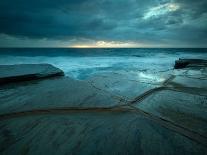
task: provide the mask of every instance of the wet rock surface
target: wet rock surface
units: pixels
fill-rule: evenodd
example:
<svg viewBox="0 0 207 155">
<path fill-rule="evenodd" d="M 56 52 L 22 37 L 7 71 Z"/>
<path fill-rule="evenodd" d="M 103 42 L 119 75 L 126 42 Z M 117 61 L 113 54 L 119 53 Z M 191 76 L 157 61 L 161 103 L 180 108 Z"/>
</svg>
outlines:
<svg viewBox="0 0 207 155">
<path fill-rule="evenodd" d="M 207 60 L 201 59 L 180 59 L 176 61 L 175 64 L 174 68 L 176 69 L 180 69 L 190 67 L 205 67 L 207 64 Z"/>
<path fill-rule="evenodd" d="M 118 105 L 121 99 L 117 96 L 111 95 L 112 94 L 97 89 L 92 86 L 88 83 L 83 81 L 78 81 L 71 79 L 67 77 L 62 77 L 60 78 L 56 78 L 44 80 L 38 80 L 31 82 L 22 83 L 18 85 L 14 84 L 7 86 L 0 90 L 0 100 L 1 104 L 0 113 L 2 114 L 6 112 L 18 112 L 23 110 L 42 109 L 52 108 L 73 107 L 108 107 Z"/>
<path fill-rule="evenodd" d="M 207 85 L 206 81 L 207 75 L 206 67 L 191 68 L 191 67 L 179 70 L 170 70 L 165 72 L 155 73 L 150 73 L 141 71 L 136 74 L 129 74 L 121 72 L 108 72 L 96 75 L 84 81 L 75 80 L 68 77 L 58 77 L 47 79 L 30 81 L 5 85 L 0 88 L 0 152 L 3 154 L 95 154 L 199 154 L 206 154 L 207 150 L 207 117 L 206 113 L 207 109 Z"/>
<path fill-rule="evenodd" d="M 180 92 L 169 90 L 165 90 L 167 91 L 162 91 L 155 94 L 154 94 L 141 103 L 136 105 L 138 106 L 137 107 L 149 113 L 151 113 L 157 116 L 173 122 L 178 124 L 186 128 L 187 129 L 192 130 L 195 132 L 197 132 L 202 135 L 205 136 L 207 135 L 207 112 L 206 114 L 207 97 L 193 94 L 189 94 L 185 92 Z"/>
<path fill-rule="evenodd" d="M 64 75 L 63 71 L 49 64 L 20 64 L 18 65 L 0 65 L 0 83 L 1 85 L 13 82 L 16 82 L 25 81 L 38 79 L 51 77 L 60 76 Z"/>
<path fill-rule="evenodd" d="M 0 134 L 1 138 L 0 142 L 1 146 L 0 151 L 6 154 L 73 154 L 153 154 L 178 154 L 205 154 L 206 148 L 173 131 L 169 130 L 137 113 L 125 112 L 119 112 L 113 113 L 109 112 L 101 113 L 84 113 L 78 113 L 41 116 L 21 118 L 15 118 L 12 120 L 5 120 L 1 122 Z"/>
</svg>

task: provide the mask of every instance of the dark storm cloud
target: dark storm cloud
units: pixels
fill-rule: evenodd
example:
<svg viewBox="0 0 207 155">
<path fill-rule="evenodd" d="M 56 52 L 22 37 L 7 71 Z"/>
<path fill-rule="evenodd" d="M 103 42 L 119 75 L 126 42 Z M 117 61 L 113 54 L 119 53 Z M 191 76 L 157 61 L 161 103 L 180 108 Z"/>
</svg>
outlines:
<svg viewBox="0 0 207 155">
<path fill-rule="evenodd" d="M 31 2 L 27 0 L 17 0 L 15 1 L 11 0 L 7 0 L 0 3 L 0 11 L 1 9 L 0 18 L 1 22 L 0 29 L 1 33 L 5 33 L 11 35 L 15 35 L 31 37 L 74 37 L 72 36 L 81 37 L 89 37 L 94 34 L 92 32 L 112 29 L 117 25 L 111 21 L 104 18 L 99 12 L 100 11 L 95 9 L 99 5 L 98 2 L 94 4 L 88 1 L 68 1 L 64 0 L 60 1 L 51 1 L 39 0 Z"/>
<path fill-rule="evenodd" d="M 147 42 L 151 43 L 176 44 L 180 43 L 200 45 L 207 44 L 207 40 L 205 36 L 207 36 L 207 0 L 201 0 L 197 1 L 193 0 L 129 0 L 92 0 L 38 0 L 34 1 L 24 0 L 0 0 L 0 33 L 16 37 L 21 37 L 41 39 L 42 38 L 65 40 L 72 39 L 84 38 L 93 40 L 120 41 Z M 176 4 L 174 5 L 167 5 L 169 4 Z"/>
</svg>

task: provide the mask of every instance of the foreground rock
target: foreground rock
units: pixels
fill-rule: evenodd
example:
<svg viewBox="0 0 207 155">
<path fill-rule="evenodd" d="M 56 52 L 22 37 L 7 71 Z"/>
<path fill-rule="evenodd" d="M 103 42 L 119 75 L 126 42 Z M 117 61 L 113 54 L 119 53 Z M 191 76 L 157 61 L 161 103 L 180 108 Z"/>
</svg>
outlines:
<svg viewBox="0 0 207 155">
<path fill-rule="evenodd" d="M 207 122 L 207 96 L 206 69 L 193 70 L 189 67 L 184 70 L 172 70 L 167 72 L 156 74 L 152 74 L 145 72 L 139 72 L 132 76 L 123 73 L 106 73 L 97 75 L 85 81 L 80 81 L 72 79 L 68 77 L 61 77 L 39 80 L 28 81 L 6 85 L 0 87 L 0 154 L 87 154 L 144 154 L 196 154 L 206 154 L 207 150 Z"/>
<path fill-rule="evenodd" d="M 81 81 L 77 81 L 68 77 L 59 77 L 55 78 L 40 80 L 29 81 L 16 84 L 14 83 L 8 86 L 6 84 L 2 89 L 0 95 L 0 114 L 11 112 L 18 112 L 27 110 L 40 109 L 56 108 L 73 107 L 80 107 L 84 108 L 91 107 L 108 107 L 116 105 L 120 102 L 121 99 L 114 95 L 95 88 L 87 82 Z"/>
<path fill-rule="evenodd" d="M 188 67 L 206 67 L 207 65 L 207 60 L 201 59 L 180 59 L 176 61 L 175 64 L 174 68 L 176 69 L 180 69 Z"/>
<path fill-rule="evenodd" d="M 21 64 L 17 65 L 0 65 L 0 84 L 4 84 L 14 82 L 24 81 L 31 80 L 39 79 L 44 78 L 64 75 L 63 71 L 49 64 Z"/>
<path fill-rule="evenodd" d="M 18 118 L 2 121 L 0 123 L 0 154 L 32 154 L 30 155 L 46 154 L 54 155 L 65 154 L 84 155 L 99 154 L 115 155 L 114 154 L 132 155 L 137 154 L 146 155 L 157 154 L 161 155 L 188 154 L 194 155 L 201 154 L 205 154 L 207 150 L 206 148 L 193 141 L 150 120 L 137 113 L 125 112 L 100 112 L 92 113 L 90 112 L 86 113 L 81 112 L 77 113 L 68 113 L 56 114 L 42 115 Z"/>
</svg>

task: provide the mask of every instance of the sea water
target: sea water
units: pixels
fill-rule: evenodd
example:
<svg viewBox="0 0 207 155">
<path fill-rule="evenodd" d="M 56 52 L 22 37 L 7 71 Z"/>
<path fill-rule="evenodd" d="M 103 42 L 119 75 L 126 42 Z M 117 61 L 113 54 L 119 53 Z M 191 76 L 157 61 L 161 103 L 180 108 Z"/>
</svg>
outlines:
<svg viewBox="0 0 207 155">
<path fill-rule="evenodd" d="M 129 74 L 139 72 L 139 74 L 145 76 L 145 73 L 155 73 L 164 72 L 173 68 L 176 59 L 182 58 L 207 59 L 207 49 L 168 49 L 164 48 L 162 49 L 139 48 L 135 49 L 133 48 L 129 49 L 125 48 L 121 49 L 116 48 L 92 49 L 65 48 L 64 48 L 2 48 L 0 51 L 0 65 L 19 64 L 29 64 L 48 63 L 53 65 L 63 70 L 66 76 L 69 76 L 75 79 L 82 80 L 86 79 L 96 74 L 107 72 L 124 72 L 125 74 Z"/>
</svg>

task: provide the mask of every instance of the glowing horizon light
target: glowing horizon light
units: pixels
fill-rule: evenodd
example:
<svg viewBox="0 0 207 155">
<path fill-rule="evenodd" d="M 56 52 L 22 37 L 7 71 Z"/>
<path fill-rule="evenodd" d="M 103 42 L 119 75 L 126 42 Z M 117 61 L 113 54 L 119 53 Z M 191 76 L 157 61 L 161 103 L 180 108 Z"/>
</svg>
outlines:
<svg viewBox="0 0 207 155">
<path fill-rule="evenodd" d="M 93 46 L 89 46 L 89 45 L 73 45 L 73 46 L 71 46 L 71 47 L 73 47 L 73 48 L 93 48 Z M 70 47 L 70 46 L 69 47 Z"/>
<path fill-rule="evenodd" d="M 71 47 L 76 48 L 128 48 L 143 47 L 144 45 L 144 44 L 132 42 L 123 42 L 109 41 L 111 42 L 103 41 L 97 41 L 96 43 L 90 44 L 79 44 L 71 46 Z"/>
<path fill-rule="evenodd" d="M 154 17 L 155 17 L 166 14 L 170 12 L 172 12 L 177 11 L 180 7 L 180 5 L 176 3 L 165 3 L 167 4 L 160 5 L 152 8 L 147 11 L 144 16 L 143 19 L 148 19 Z"/>
</svg>

